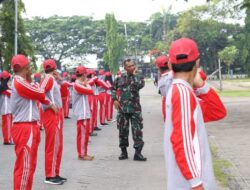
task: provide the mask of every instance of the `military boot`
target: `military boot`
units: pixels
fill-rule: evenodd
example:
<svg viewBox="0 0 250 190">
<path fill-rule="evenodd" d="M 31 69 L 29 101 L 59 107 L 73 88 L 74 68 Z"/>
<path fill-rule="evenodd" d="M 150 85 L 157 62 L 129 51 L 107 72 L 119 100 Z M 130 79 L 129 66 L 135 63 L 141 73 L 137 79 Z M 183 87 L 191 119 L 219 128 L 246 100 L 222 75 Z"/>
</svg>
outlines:
<svg viewBox="0 0 250 190">
<path fill-rule="evenodd" d="M 142 155 L 141 152 L 142 148 L 137 148 L 135 151 L 134 160 L 137 161 L 147 161 L 147 158 Z"/>
<path fill-rule="evenodd" d="M 121 148 L 121 155 L 119 156 L 119 160 L 123 160 L 128 159 L 128 155 L 126 147 L 122 147 L 124 148 Z"/>
</svg>

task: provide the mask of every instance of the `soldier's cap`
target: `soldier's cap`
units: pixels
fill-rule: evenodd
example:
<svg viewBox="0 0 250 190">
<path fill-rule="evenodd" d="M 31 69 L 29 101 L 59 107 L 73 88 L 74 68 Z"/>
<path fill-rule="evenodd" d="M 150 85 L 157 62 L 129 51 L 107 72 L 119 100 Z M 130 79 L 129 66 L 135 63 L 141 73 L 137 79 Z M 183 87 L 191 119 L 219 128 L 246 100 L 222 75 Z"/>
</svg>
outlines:
<svg viewBox="0 0 250 190">
<path fill-rule="evenodd" d="M 86 67 L 82 66 L 78 66 L 76 69 L 75 74 L 76 72 L 76 76 L 77 75 L 87 74 L 87 70 Z"/>
<path fill-rule="evenodd" d="M 105 72 L 105 76 L 109 77 L 112 76 L 111 72 L 107 71 L 109 72 Z"/>
<path fill-rule="evenodd" d="M 157 57 L 155 61 L 155 63 L 158 68 L 165 67 L 166 67 L 169 60 L 169 57 L 167 55 L 164 55 Z"/>
<path fill-rule="evenodd" d="M 57 67 L 56 63 L 54 59 L 48 59 L 43 62 L 43 67 L 44 71 L 46 71 L 52 69 L 57 69 Z"/>
<path fill-rule="evenodd" d="M 100 69 L 102 70 L 99 70 L 99 75 L 104 75 L 105 73 L 104 69 Z"/>
<path fill-rule="evenodd" d="M 172 42 L 172 43 L 169 50 L 169 55 L 170 63 L 173 64 L 179 64 L 191 62 L 195 61 L 199 58 L 200 54 L 196 43 L 194 40 L 187 38 L 182 38 Z"/>
<path fill-rule="evenodd" d="M 1 74 L 0 72 L 0 78 L 5 79 L 9 78 L 10 76 L 11 78 L 11 74 L 7 71 L 4 70 Z"/>
<path fill-rule="evenodd" d="M 36 73 L 34 73 L 34 78 L 41 78 L 41 74 L 38 72 Z"/>
<path fill-rule="evenodd" d="M 29 64 L 29 61 L 27 57 L 21 54 L 19 54 L 14 56 L 13 55 L 11 62 L 11 66 L 13 71 L 14 69 L 14 67 L 18 65 L 20 68 L 24 68 L 25 66 Z"/>
</svg>

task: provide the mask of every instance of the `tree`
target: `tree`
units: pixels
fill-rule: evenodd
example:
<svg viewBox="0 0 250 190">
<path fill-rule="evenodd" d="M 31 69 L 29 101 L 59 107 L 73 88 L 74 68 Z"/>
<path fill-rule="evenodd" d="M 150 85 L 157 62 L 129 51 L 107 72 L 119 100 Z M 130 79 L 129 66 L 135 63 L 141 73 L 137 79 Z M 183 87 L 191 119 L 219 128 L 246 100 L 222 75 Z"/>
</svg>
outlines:
<svg viewBox="0 0 250 190">
<path fill-rule="evenodd" d="M 106 14 L 105 18 L 106 34 L 106 51 L 104 55 L 104 60 L 105 62 L 108 66 L 112 73 L 116 73 L 119 69 L 119 59 L 124 55 L 125 43 L 124 36 L 118 33 L 118 25 L 116 20 L 114 14 Z"/>
<path fill-rule="evenodd" d="M 6 0 L 2 3 L 2 7 L 0 9 L 0 28 L 2 28 L 2 36 L 0 37 L 1 47 L 0 53 L 1 59 L 4 63 L 4 69 L 6 70 L 10 70 L 10 63 L 11 59 L 14 54 L 14 27 L 15 25 L 14 20 L 15 16 L 14 1 L 12 0 Z M 30 39 L 27 35 L 26 29 L 24 25 L 24 22 L 21 16 L 21 13 L 25 10 L 24 5 L 21 0 L 19 1 L 18 12 L 18 53 L 21 53 L 31 57 L 33 64 L 35 70 L 36 68 L 34 53 L 33 48 Z"/>
<path fill-rule="evenodd" d="M 218 53 L 218 57 L 225 63 L 226 63 L 226 64 L 228 68 L 228 76 L 230 73 L 230 67 L 233 63 L 235 59 L 238 52 L 237 48 L 234 46 L 230 46 L 226 47 Z"/>
</svg>

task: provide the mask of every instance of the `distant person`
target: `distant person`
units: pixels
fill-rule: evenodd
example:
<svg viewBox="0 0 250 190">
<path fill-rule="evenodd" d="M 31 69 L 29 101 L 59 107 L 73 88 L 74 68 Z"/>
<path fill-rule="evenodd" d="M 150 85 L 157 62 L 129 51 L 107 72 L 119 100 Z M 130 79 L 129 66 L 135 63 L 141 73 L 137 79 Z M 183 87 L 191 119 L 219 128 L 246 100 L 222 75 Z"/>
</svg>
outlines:
<svg viewBox="0 0 250 190">
<path fill-rule="evenodd" d="M 61 95 L 60 90 L 60 86 L 59 82 L 63 80 L 60 75 L 57 71 L 56 61 L 52 59 L 46 59 L 43 63 L 43 67 L 45 76 L 41 82 L 41 88 L 46 92 L 46 96 L 50 101 L 52 106 L 41 105 L 44 111 L 43 118 L 43 122 L 45 130 L 45 175 L 46 177 L 44 181 L 45 183 L 55 185 L 60 185 L 67 181 L 67 178 L 61 177 L 60 174 L 61 161 L 62 157 L 63 145 L 63 127 L 64 121 L 62 103 Z"/>
<path fill-rule="evenodd" d="M 117 77 L 113 83 L 112 92 L 112 98 L 115 107 L 118 111 L 117 116 L 117 127 L 119 131 L 119 146 L 121 149 L 121 154 L 118 159 L 121 160 L 128 159 L 127 147 L 129 146 L 129 126 L 131 122 L 132 133 L 134 142 L 135 153 L 134 156 L 134 160 L 140 161 L 144 161 L 148 160 L 141 154 L 142 149 L 144 145 L 142 129 L 143 128 L 141 108 L 140 101 L 139 91 L 144 87 L 145 83 L 143 77 L 139 77 L 137 73 L 137 69 L 134 62 L 130 59 L 126 59 L 123 63 L 126 73 L 122 74 L 121 77 Z M 117 91 L 120 91 L 120 99 L 116 97 Z"/>
<path fill-rule="evenodd" d="M 174 73 L 174 77 L 173 82 L 169 90 L 166 101 L 166 122 L 164 138 L 164 146 L 166 163 L 167 181 L 167 190 L 216 190 L 216 180 L 215 182 L 208 139 L 204 123 L 210 121 L 215 121 L 224 118 L 226 115 L 226 110 L 219 97 L 213 89 L 209 87 L 207 83 L 202 78 L 200 74 L 200 54 L 197 45 L 193 40 L 186 38 L 181 38 L 172 43 L 169 50 L 170 66 Z"/>
<path fill-rule="evenodd" d="M 95 157 L 88 155 L 88 146 L 90 131 L 89 132 L 90 127 L 90 124 L 91 112 L 89 104 L 88 95 L 93 95 L 93 91 L 91 87 L 88 83 L 87 76 L 87 70 L 84 66 L 80 66 L 76 68 L 76 76 L 77 78 L 73 86 L 72 97 L 72 104 L 73 112 L 76 116 L 77 122 L 77 147 L 78 159 L 83 160 L 91 161 Z"/>
<path fill-rule="evenodd" d="M 154 84 L 157 88 L 158 86 L 158 74 L 156 73 L 153 74 L 154 80 Z"/>
<path fill-rule="evenodd" d="M 0 72 L 0 113 L 2 116 L 2 125 L 3 143 L 5 145 L 13 145 L 13 142 L 11 134 L 12 124 L 12 118 L 10 102 L 11 90 L 8 83 L 9 83 L 11 75 L 9 72 L 5 71 L 4 70 L 1 74 Z"/>
</svg>

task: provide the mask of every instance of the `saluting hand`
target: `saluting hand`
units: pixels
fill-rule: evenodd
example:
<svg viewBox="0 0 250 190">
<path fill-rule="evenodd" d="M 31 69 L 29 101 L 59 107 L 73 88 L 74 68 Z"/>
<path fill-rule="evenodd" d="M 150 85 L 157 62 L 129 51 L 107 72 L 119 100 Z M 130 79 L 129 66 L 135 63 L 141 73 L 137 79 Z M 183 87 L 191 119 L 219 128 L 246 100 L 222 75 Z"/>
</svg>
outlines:
<svg viewBox="0 0 250 190">
<path fill-rule="evenodd" d="M 198 88 L 202 86 L 204 83 L 203 79 L 201 77 L 200 73 L 201 69 L 200 68 L 198 69 L 197 70 L 194 80 L 193 86 L 194 88 Z"/>
<path fill-rule="evenodd" d="M 56 113 L 58 113 L 58 109 L 56 105 L 54 104 L 52 104 L 50 108 Z"/>
</svg>

